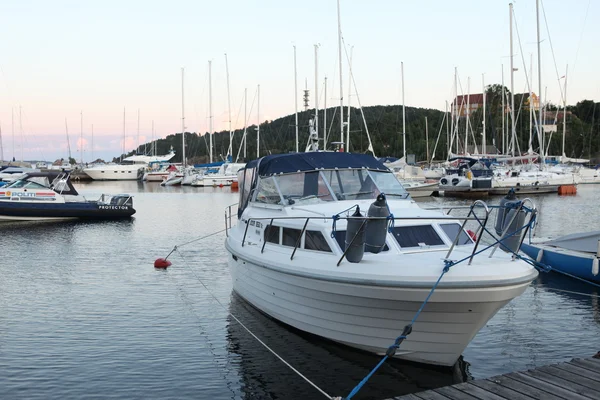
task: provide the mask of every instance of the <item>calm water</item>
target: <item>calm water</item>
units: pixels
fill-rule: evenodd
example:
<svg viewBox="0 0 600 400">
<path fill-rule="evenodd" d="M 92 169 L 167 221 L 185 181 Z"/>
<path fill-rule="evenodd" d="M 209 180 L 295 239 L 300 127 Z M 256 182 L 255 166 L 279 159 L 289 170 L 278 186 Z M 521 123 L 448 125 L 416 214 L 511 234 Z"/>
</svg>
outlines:
<svg viewBox="0 0 600 400">
<path fill-rule="evenodd" d="M 136 218 L 129 222 L 72 223 L 7 223 L 0 225 L 4 260 L 0 265 L 0 397 L 13 399 L 104 398 L 126 399 L 179 398 L 224 399 L 268 399 L 325 398 L 299 378 L 259 344 L 229 316 L 230 311 L 280 355 L 331 395 L 346 395 L 380 359 L 289 329 L 262 315 L 233 294 L 221 234 L 182 247 L 170 257 L 175 264 L 166 271 L 155 270 L 152 263 L 176 246 L 223 228 L 223 206 L 237 202 L 237 195 L 228 189 L 196 188 L 163 188 L 156 184 L 94 182 L 76 187 L 89 198 L 105 193 L 135 193 Z M 468 375 L 479 378 L 595 354 L 600 348 L 600 308 L 597 289 L 543 275 L 523 295 L 501 310 L 475 338 L 464 354 L 463 370 L 434 369 L 400 362 L 386 363 L 355 398 L 378 399 L 460 382 Z M 534 198 L 541 210 L 537 236 L 549 236 L 599 228 L 600 222 L 600 186 L 580 187 L 577 197 L 544 196 Z M 425 206 L 462 203 L 461 201 L 438 198 L 420 202 Z"/>
</svg>

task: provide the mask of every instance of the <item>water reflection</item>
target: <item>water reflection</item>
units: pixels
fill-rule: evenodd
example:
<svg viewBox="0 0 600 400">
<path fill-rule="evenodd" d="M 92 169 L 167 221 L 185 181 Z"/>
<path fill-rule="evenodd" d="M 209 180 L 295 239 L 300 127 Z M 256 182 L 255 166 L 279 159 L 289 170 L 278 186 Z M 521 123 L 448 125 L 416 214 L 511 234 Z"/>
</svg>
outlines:
<svg viewBox="0 0 600 400">
<path fill-rule="evenodd" d="M 379 356 L 353 349 L 300 331 L 280 323 L 256 310 L 232 291 L 230 306 L 230 312 L 286 361 L 322 389 L 332 396 L 345 396 L 360 382 L 381 359 Z M 323 395 L 303 380 L 254 339 L 254 338 L 229 315 L 227 329 L 228 350 L 239 366 L 242 388 L 246 399 L 272 399 L 317 398 Z M 461 358 L 453 368 L 438 368 L 393 360 L 387 361 L 361 390 L 359 399 L 381 399 L 463 382 L 469 378 L 468 363 Z"/>
</svg>

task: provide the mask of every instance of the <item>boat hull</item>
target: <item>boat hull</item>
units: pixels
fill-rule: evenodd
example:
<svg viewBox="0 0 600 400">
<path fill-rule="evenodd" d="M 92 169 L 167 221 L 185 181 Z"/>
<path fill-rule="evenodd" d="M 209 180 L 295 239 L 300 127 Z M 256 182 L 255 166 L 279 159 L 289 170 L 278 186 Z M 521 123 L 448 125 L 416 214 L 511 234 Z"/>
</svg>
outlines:
<svg viewBox="0 0 600 400">
<path fill-rule="evenodd" d="M 334 281 L 295 275 L 273 269 L 242 259 L 240 255 L 231 254 L 229 265 L 235 292 L 255 307 L 272 317 L 295 328 L 356 348 L 378 354 L 383 354 L 414 316 L 430 291 L 428 287 L 395 287 Z M 471 340 L 493 315 L 513 298 L 521 294 L 530 283 L 529 282 L 502 287 L 437 289 L 414 325 L 412 334 L 402 344 L 395 357 L 416 362 L 445 366 L 453 365 Z"/>
<path fill-rule="evenodd" d="M 92 180 L 140 180 L 143 176 L 145 165 L 107 165 L 105 166 L 100 166 L 84 169 L 84 171 Z"/>
<path fill-rule="evenodd" d="M 92 219 L 98 220 L 107 219 L 119 219 L 130 218 L 135 212 L 132 206 L 124 205 L 110 205 L 100 204 L 96 202 L 71 202 L 63 203 L 41 204 L 23 202 L 0 202 L 0 220 L 14 221 L 19 220 L 27 221 L 38 220 Z"/>
<path fill-rule="evenodd" d="M 521 249 L 526 254 L 531 258 L 543 264 L 550 266 L 555 270 L 575 276 L 587 280 L 600 283 L 600 273 L 594 274 L 594 263 L 595 255 L 581 252 L 566 250 L 541 244 L 539 245 L 523 243 Z"/>
</svg>

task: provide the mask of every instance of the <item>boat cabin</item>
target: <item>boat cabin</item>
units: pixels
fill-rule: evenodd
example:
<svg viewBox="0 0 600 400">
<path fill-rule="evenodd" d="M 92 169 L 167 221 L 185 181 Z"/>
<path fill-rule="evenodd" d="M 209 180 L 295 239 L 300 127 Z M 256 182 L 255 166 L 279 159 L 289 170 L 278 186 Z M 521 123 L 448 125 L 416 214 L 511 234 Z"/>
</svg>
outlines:
<svg viewBox="0 0 600 400">
<path fill-rule="evenodd" d="M 409 198 L 408 194 L 390 170 L 372 156 L 364 154 L 321 152 L 270 155 L 250 162 L 237 173 L 240 191 L 238 218 L 250 202 L 286 206 L 296 204 L 313 204 L 321 202 L 374 199 L 381 193 L 398 198 Z"/>
<path fill-rule="evenodd" d="M 9 184 L 3 187 L 3 190 L 15 189 L 24 190 L 52 190 L 57 193 L 64 195 L 70 195 L 77 196 L 79 194 L 70 181 L 69 174 L 64 172 L 28 172 Z"/>
</svg>

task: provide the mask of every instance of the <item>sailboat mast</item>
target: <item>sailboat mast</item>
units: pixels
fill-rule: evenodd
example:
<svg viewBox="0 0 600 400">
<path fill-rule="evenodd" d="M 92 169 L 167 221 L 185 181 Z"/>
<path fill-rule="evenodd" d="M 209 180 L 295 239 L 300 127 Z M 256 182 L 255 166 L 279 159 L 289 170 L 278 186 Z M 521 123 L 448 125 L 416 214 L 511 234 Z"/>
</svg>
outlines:
<svg viewBox="0 0 600 400">
<path fill-rule="evenodd" d="M 318 49 L 319 45 L 315 43 L 314 47 L 315 67 L 315 125 L 314 123 L 315 131 L 318 137 L 318 131 L 319 133 L 318 127 L 319 117 L 318 119 L 319 103 L 319 93 L 318 64 Z"/>
<path fill-rule="evenodd" d="M 425 119 L 425 124 L 426 142 L 426 159 L 429 164 L 429 156 L 430 158 L 428 143 L 428 120 L 426 116 Z"/>
<path fill-rule="evenodd" d="M 298 103 L 297 98 L 298 94 L 297 89 L 297 66 L 296 49 L 296 45 L 293 46 L 294 50 L 294 94 L 295 116 L 295 133 L 296 153 L 300 152 L 299 151 L 299 136 L 298 115 Z M 246 143 L 244 140 L 244 157 L 246 157 Z M 246 97 L 246 91 L 245 94 Z M 245 136 L 245 131 L 244 134 Z"/>
<path fill-rule="evenodd" d="M 448 109 L 448 103 L 446 99 L 445 105 L 446 123 L 446 136 L 447 154 L 447 158 L 449 158 L 450 148 L 450 136 L 449 125 L 448 118 L 449 120 Z"/>
<path fill-rule="evenodd" d="M 456 140 L 456 154 L 460 154 L 459 147 L 459 126 L 460 110 L 459 112 L 457 108 L 458 106 L 458 84 L 457 67 L 455 67 L 455 103 L 454 112 L 456 119 L 455 128 L 455 132 L 453 129 L 452 134 L 453 136 Z M 464 95 L 463 97 L 463 102 L 464 100 Z"/>
<path fill-rule="evenodd" d="M 406 135 L 405 124 L 406 126 L 405 119 L 405 108 L 404 87 L 404 75 L 403 62 L 401 62 L 401 70 L 402 92 L 402 126 L 403 148 L 403 156 L 405 163 L 406 161 Z"/>
<path fill-rule="evenodd" d="M 538 136 L 540 144 L 540 154 L 541 164 L 543 168 L 545 165 L 545 161 L 543 132 L 542 125 L 543 127 L 542 94 L 542 86 L 541 63 L 541 48 L 540 32 L 539 9 L 539 0 L 536 0 L 536 14 L 537 36 L 538 67 L 538 73 L 539 95 L 539 108 L 538 131 Z"/>
<path fill-rule="evenodd" d="M 510 26 L 510 70 L 511 89 L 510 87 L 511 95 L 511 103 L 510 107 L 511 123 L 511 133 L 510 146 L 511 154 L 514 158 L 515 152 L 515 140 L 516 130 L 514 114 L 514 83 L 513 46 L 513 4 L 511 3 L 509 4 Z"/>
<path fill-rule="evenodd" d="M 483 125 L 482 145 L 483 149 L 482 154 L 485 156 L 487 152 L 486 133 L 486 94 L 485 79 L 484 74 L 482 74 L 483 100 L 483 118 L 482 127 Z"/>
<path fill-rule="evenodd" d="M 341 28 L 340 0 L 337 0 L 338 27 L 338 45 L 339 59 L 340 95 L 340 135 L 341 149 L 345 148 L 344 147 L 344 131 L 343 114 L 344 116 L 343 107 L 343 90 L 342 67 L 342 51 Z"/>
<path fill-rule="evenodd" d="M 209 59 L 208 63 L 209 71 L 209 163 L 213 163 L 213 145 L 212 140 L 213 126 L 212 103 L 212 84 L 211 65 L 212 63 Z"/>
<path fill-rule="evenodd" d="M 323 135 L 324 140 L 323 145 L 323 150 L 327 150 L 327 78 L 325 75 L 324 82 L 324 112 Z"/>
<path fill-rule="evenodd" d="M 68 131 L 67 118 L 65 118 L 65 126 L 67 139 L 68 153 L 69 161 L 71 158 L 71 153 L 70 142 L 69 135 Z"/>
<path fill-rule="evenodd" d="M 12 147 L 13 161 L 15 158 L 15 146 L 14 127 L 14 107 L 11 107 L 11 122 L 12 140 Z"/>
<path fill-rule="evenodd" d="M 530 76 L 528 80 L 529 92 L 529 135 L 528 150 L 528 154 L 532 154 L 533 150 L 532 138 L 533 132 L 533 109 L 534 107 L 532 93 L 533 77 L 532 73 L 533 67 L 533 56 L 531 53 L 530 60 L 530 73 L 529 71 Z"/>
<path fill-rule="evenodd" d="M 123 159 L 123 155 L 125 154 L 125 140 L 126 130 L 125 126 L 126 114 L 126 110 L 124 107 L 123 116 L 123 135 L 122 148 L 122 152 L 120 160 L 122 163 Z M 71 157 L 71 156 L 69 153 L 69 157 Z M 70 149 L 69 152 L 70 153 Z"/>
<path fill-rule="evenodd" d="M 502 154 L 506 154 L 505 143 L 505 109 L 506 111 L 505 102 L 505 89 L 504 76 L 504 72 L 503 63 L 502 65 L 502 110 L 501 114 L 502 118 Z"/>
<path fill-rule="evenodd" d="M 92 123 L 91 128 L 91 157 L 92 163 L 94 160 L 94 126 Z"/>
<path fill-rule="evenodd" d="M 80 160 L 82 166 L 83 164 L 83 118 L 82 111 L 80 111 Z"/>
<path fill-rule="evenodd" d="M 464 149 L 463 153 L 467 155 L 468 147 L 468 137 L 470 125 L 470 77 L 468 77 L 467 80 L 467 100 L 466 117 L 465 136 Z"/>
<path fill-rule="evenodd" d="M 154 120 L 152 120 L 152 139 L 151 144 L 152 142 L 151 149 L 152 156 L 155 156 L 156 154 L 156 144 L 154 141 L 154 135 L 155 131 L 154 124 Z"/>
<path fill-rule="evenodd" d="M 348 100 L 348 110 L 346 134 L 346 151 L 350 151 L 350 133 L 351 111 L 351 99 L 352 77 L 353 77 L 352 70 L 353 45 L 351 46 L 350 51 L 349 78 L 350 77 L 349 81 Z"/>
<path fill-rule="evenodd" d="M 137 118 L 137 141 L 136 154 L 139 154 L 140 146 L 140 110 L 138 107 Z"/>
<path fill-rule="evenodd" d="M 19 121 L 21 140 L 21 162 L 23 162 L 23 146 L 23 137 L 22 118 L 22 106 L 19 106 Z"/>
<path fill-rule="evenodd" d="M 566 130 L 566 126 L 567 108 L 566 110 L 567 104 L 567 82 L 568 70 L 568 66 L 567 64 L 565 76 L 563 107 L 563 117 L 562 138 L 562 157 L 566 159 L 565 146 Z"/>
<path fill-rule="evenodd" d="M 225 53 L 226 73 L 227 88 L 228 110 L 229 133 L 229 145 L 228 152 L 227 156 L 232 156 L 232 151 L 233 151 L 232 147 L 233 143 L 233 135 L 231 117 L 231 112 L 230 89 L 230 82 L 229 77 L 228 62 L 227 53 Z"/>
<path fill-rule="evenodd" d="M 181 95 L 182 117 L 182 165 L 185 169 L 186 164 L 185 145 L 185 129 L 186 129 L 185 125 L 184 104 L 184 68 L 181 68 L 181 81 L 182 85 L 181 90 Z"/>
<path fill-rule="evenodd" d="M 1 125 L 0 126 L 0 162 L 4 160 L 4 151 L 2 138 L 2 134 Z"/>
<path fill-rule="evenodd" d="M 260 158 L 259 152 L 260 134 L 260 83 L 257 88 L 257 159 Z"/>
<path fill-rule="evenodd" d="M 244 113 L 245 111 L 244 118 L 244 130 L 243 134 L 244 148 L 244 161 L 246 160 L 247 156 L 247 136 L 246 138 L 247 130 L 247 88 L 245 88 L 244 95 Z M 297 117 L 296 115 L 296 131 L 297 129 Z"/>
</svg>

